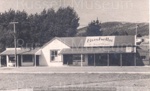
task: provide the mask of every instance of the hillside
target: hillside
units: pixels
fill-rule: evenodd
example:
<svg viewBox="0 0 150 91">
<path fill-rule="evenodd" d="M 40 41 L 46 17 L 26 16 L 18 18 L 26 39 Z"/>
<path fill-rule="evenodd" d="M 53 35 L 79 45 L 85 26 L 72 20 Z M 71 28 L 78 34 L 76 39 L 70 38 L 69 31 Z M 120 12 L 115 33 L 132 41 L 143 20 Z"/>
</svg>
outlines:
<svg viewBox="0 0 150 91">
<path fill-rule="evenodd" d="M 102 22 L 101 28 L 102 26 L 101 30 L 103 31 L 103 35 L 107 36 L 110 35 L 115 35 L 116 32 L 118 32 L 120 36 L 121 35 L 124 33 L 127 33 L 129 35 L 134 35 L 135 33 L 136 28 L 136 24 L 138 25 L 138 29 L 137 27 L 138 32 L 137 33 L 143 36 L 144 35 L 148 35 L 149 33 L 149 23 L 133 23 L 123 22 L 104 22 L 103 24 Z M 78 36 L 84 35 L 87 28 L 88 27 L 85 27 L 78 29 L 77 37 Z"/>
</svg>

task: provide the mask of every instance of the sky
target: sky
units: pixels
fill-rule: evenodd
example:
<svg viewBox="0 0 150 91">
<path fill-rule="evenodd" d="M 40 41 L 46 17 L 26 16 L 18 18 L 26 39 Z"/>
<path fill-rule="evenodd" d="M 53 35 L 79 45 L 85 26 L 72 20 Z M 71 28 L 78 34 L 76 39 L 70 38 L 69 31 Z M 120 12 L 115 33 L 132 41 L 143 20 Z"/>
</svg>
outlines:
<svg viewBox="0 0 150 91">
<path fill-rule="evenodd" d="M 85 27 L 83 26 L 89 25 L 87 24 L 93 20 L 96 20 L 97 18 L 102 22 L 116 21 L 127 22 L 149 22 L 149 0 L 0 0 L 0 12 L 4 12 L 9 10 L 10 8 L 16 10 L 24 10 L 28 13 L 30 14 L 33 13 L 33 14 L 37 12 L 37 13 L 41 12 L 44 8 L 46 9 L 50 8 L 54 8 L 56 10 L 60 7 L 65 7 L 70 6 L 74 8 L 80 18 L 79 24 L 80 22 L 80 27 Z"/>
</svg>

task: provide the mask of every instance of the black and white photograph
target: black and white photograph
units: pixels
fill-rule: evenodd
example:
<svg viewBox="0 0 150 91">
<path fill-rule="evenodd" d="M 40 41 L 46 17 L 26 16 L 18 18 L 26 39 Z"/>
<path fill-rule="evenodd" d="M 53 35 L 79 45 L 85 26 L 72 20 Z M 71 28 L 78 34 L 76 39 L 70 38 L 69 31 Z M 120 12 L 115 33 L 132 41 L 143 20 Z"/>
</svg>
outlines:
<svg viewBox="0 0 150 91">
<path fill-rule="evenodd" d="M 0 91 L 150 91 L 150 62 L 149 27 L 149 17 L 150 11 L 149 0 L 0 0 Z"/>
</svg>

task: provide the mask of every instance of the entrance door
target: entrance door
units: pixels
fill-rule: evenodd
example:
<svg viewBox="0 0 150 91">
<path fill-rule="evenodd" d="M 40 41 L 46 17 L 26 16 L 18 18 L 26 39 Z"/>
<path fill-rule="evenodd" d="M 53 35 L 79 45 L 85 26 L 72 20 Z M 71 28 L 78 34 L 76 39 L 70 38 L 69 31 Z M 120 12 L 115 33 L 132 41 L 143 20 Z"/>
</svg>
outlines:
<svg viewBox="0 0 150 91">
<path fill-rule="evenodd" d="M 88 57 L 88 65 L 90 66 L 94 66 L 94 54 L 89 54 Z"/>
<path fill-rule="evenodd" d="M 110 66 L 120 66 L 120 54 L 118 53 L 112 53 L 114 54 L 110 54 L 110 59 L 109 57 L 110 61 Z"/>
<path fill-rule="evenodd" d="M 128 53 L 124 53 L 123 55 L 122 53 L 122 61 L 123 59 L 122 65 L 125 66 L 134 66 L 134 54 L 130 53 L 126 54 Z"/>
<path fill-rule="evenodd" d="M 1 56 L 1 66 L 7 66 L 6 56 Z"/>
<path fill-rule="evenodd" d="M 96 54 L 95 58 L 96 66 L 107 66 L 107 54 Z"/>
<path fill-rule="evenodd" d="M 18 65 L 21 66 L 21 55 L 18 55 Z"/>
<path fill-rule="evenodd" d="M 36 66 L 39 66 L 39 55 L 36 55 Z"/>
<path fill-rule="evenodd" d="M 63 55 L 63 64 L 66 65 L 72 65 L 73 64 L 73 60 L 72 55 Z"/>
</svg>

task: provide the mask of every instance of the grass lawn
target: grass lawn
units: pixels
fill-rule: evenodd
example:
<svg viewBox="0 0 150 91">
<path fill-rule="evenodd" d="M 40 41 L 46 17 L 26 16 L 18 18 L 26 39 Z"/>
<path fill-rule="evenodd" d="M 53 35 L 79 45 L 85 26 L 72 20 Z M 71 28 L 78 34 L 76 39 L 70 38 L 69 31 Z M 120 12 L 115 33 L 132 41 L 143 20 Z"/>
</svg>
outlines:
<svg viewBox="0 0 150 91">
<path fill-rule="evenodd" d="M 67 91 L 69 91 L 70 91 L 71 88 L 75 89 L 79 89 L 84 88 L 84 91 L 93 91 L 89 89 L 91 88 L 95 90 L 94 91 L 150 91 L 150 74 L 139 74 L 115 73 L 1 73 L 0 76 L 0 90 L 4 90 L 8 89 L 8 90 L 20 88 L 22 89 L 27 88 L 33 88 L 34 90 L 41 91 L 42 89 L 46 89 L 47 91 L 51 91 L 51 90 L 50 89 L 54 89 L 56 90 L 52 90 L 53 91 L 66 91 L 68 89 Z M 82 91 L 80 90 L 73 90 L 76 91 Z M 64 90 L 61 88 L 65 88 Z M 94 89 L 95 87 L 97 89 Z M 102 90 L 97 90 L 100 89 Z M 125 90 L 122 90 L 123 89 Z"/>
</svg>

